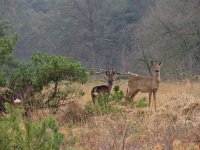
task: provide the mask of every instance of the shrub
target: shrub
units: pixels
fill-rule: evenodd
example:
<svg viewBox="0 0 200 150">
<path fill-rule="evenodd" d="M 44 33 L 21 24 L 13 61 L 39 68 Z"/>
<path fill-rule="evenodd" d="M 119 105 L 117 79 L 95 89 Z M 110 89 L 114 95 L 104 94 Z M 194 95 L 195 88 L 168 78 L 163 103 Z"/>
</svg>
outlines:
<svg viewBox="0 0 200 150">
<path fill-rule="evenodd" d="M 96 96 L 97 101 L 99 105 L 103 108 L 107 107 L 108 105 L 109 99 L 109 95 L 107 94 L 100 94 Z"/>
<path fill-rule="evenodd" d="M 119 102 L 123 99 L 124 95 L 123 91 L 121 91 L 119 86 L 115 86 L 114 89 L 114 94 L 111 95 L 111 100 L 113 100 Z"/>
<path fill-rule="evenodd" d="M 49 107 L 58 107 L 59 101 L 61 99 L 65 99 L 68 95 L 69 94 L 73 92 L 73 91 L 69 89 L 66 93 L 60 93 L 58 88 L 61 80 L 66 80 L 68 83 L 65 85 L 69 88 L 68 84 L 69 85 L 74 82 L 79 82 L 83 83 L 87 81 L 88 77 L 88 73 L 86 69 L 78 62 L 70 58 L 64 56 L 50 55 L 43 53 L 38 52 L 34 54 L 33 55 L 31 59 L 28 63 L 23 64 L 19 67 L 13 71 L 10 80 L 10 86 L 15 89 L 19 90 L 20 92 L 22 88 L 23 90 L 27 84 L 27 81 L 31 80 L 33 84 L 35 90 L 40 92 L 43 88 L 45 86 L 50 83 L 54 83 L 53 89 L 48 95 L 48 100 L 46 100 L 45 104 L 49 105 Z M 80 91 L 79 96 L 83 96 L 84 94 L 85 93 L 81 92 Z"/>
<path fill-rule="evenodd" d="M 63 135 L 59 133 L 59 130 L 57 122 L 52 118 L 51 117 L 45 120 L 40 121 L 36 121 L 26 120 L 21 117 L 22 110 L 20 109 L 13 108 L 11 105 L 7 105 L 7 110 L 9 114 L 7 117 L 0 117 L 1 124 L 0 125 L 1 130 L 0 131 L 0 145 L 1 145 L 0 149 L 4 150 L 5 149 L 9 150 L 10 149 L 20 149 L 24 150 L 29 149 L 40 149 L 47 150 L 52 149 L 59 150 L 63 144 L 64 137 Z"/>
<path fill-rule="evenodd" d="M 0 74 L 0 86 L 2 87 L 6 85 L 6 80 L 5 76 L 1 71 Z"/>
<path fill-rule="evenodd" d="M 88 112 L 84 111 L 86 110 L 78 103 L 74 102 L 73 103 L 69 103 L 66 107 L 66 108 L 63 112 L 61 116 L 60 118 L 59 116 L 59 122 L 63 124 L 63 123 L 66 124 L 66 123 L 71 126 L 71 125 L 76 124 L 81 124 L 85 122 L 88 119 L 89 115 L 88 117 Z"/>
<path fill-rule="evenodd" d="M 42 90 L 44 86 L 51 82 L 55 83 L 54 84 L 54 91 L 52 97 L 52 98 L 56 96 L 58 89 L 58 83 L 62 80 L 66 80 L 70 82 L 68 83 L 76 82 L 80 82 L 82 83 L 87 81 L 88 77 L 88 73 L 84 67 L 78 62 L 70 58 L 62 56 L 53 55 L 49 55 L 45 53 L 42 53 L 38 52 L 34 54 L 29 62 L 14 70 L 11 77 L 11 85 L 14 87 L 18 86 L 23 87 L 27 80 L 31 80 L 39 92 L 40 91 Z"/>
<path fill-rule="evenodd" d="M 12 53 L 15 45 L 17 41 L 17 34 L 11 35 L 10 32 L 11 27 L 8 21 L 5 21 L 1 19 L 1 16 L 0 19 L 0 86 L 5 86 L 6 84 L 7 79 L 9 75 L 11 69 L 15 64 L 12 63 L 13 61 Z"/>
<path fill-rule="evenodd" d="M 138 100 L 136 103 L 136 107 L 147 107 L 148 103 L 147 102 L 146 97 L 142 97 L 144 98 Z"/>
<path fill-rule="evenodd" d="M 120 109 L 116 107 L 111 105 L 110 103 L 109 105 L 109 99 L 110 101 L 109 95 L 103 94 L 105 95 L 98 95 L 96 98 L 97 102 L 95 106 L 93 105 L 92 101 L 89 101 L 85 106 L 86 111 L 89 113 L 96 113 L 111 114 L 109 113 L 114 114 L 120 112 Z"/>
<path fill-rule="evenodd" d="M 11 29 L 10 25 L 7 21 L 1 20 L 1 17 L 0 20 L 0 35 L 1 33 L 0 38 L 0 66 L 5 64 L 12 58 L 12 54 L 14 47 L 15 43 L 16 44 L 18 36 L 16 35 L 18 34 L 15 34 L 11 36 L 10 35 L 10 29 Z"/>
</svg>

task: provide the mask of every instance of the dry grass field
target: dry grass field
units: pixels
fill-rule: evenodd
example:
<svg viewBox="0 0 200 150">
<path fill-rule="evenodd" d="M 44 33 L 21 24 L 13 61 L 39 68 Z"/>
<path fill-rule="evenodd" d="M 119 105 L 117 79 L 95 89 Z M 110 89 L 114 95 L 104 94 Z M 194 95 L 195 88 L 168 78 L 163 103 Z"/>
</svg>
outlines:
<svg viewBox="0 0 200 150">
<path fill-rule="evenodd" d="M 69 149 L 110 150 L 144 150 L 172 150 L 170 149 L 179 150 L 200 150 L 200 83 L 196 82 L 190 82 L 186 79 L 185 81 L 173 82 L 161 82 L 159 91 L 157 93 L 157 111 L 154 110 L 153 103 L 151 108 L 146 107 L 142 108 L 138 108 L 130 104 L 124 105 L 121 103 L 111 102 L 112 105 L 120 109 L 120 112 L 107 114 L 95 113 L 90 114 L 85 110 L 85 106 L 91 99 L 90 91 L 94 86 L 103 84 L 99 81 L 95 81 L 84 84 L 73 84 L 72 87 L 76 89 L 83 90 L 85 94 L 84 96 L 61 108 L 56 115 L 56 117 L 60 124 L 61 128 L 61 132 L 67 135 L 66 141 L 66 145 Z M 37 119 L 49 116 L 49 111 L 45 110 L 41 111 L 33 112 L 32 118 Z M 124 81 L 116 81 L 114 86 L 118 84 L 125 94 L 126 93 L 127 81 L 123 80 Z M 144 97 L 148 98 L 148 94 L 140 93 L 133 99 L 136 101 Z M 65 90 L 61 85 L 60 90 Z"/>
</svg>

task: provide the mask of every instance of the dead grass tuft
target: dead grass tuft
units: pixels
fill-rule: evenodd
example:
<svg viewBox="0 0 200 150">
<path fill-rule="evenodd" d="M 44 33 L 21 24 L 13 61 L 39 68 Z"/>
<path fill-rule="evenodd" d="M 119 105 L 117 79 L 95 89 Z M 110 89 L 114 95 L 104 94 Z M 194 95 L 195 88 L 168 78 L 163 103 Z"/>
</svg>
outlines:
<svg viewBox="0 0 200 150">
<path fill-rule="evenodd" d="M 65 108 L 64 106 L 64 111 L 62 108 L 62 111 L 58 115 L 58 119 L 60 123 L 64 125 L 65 124 L 70 123 L 77 124 L 81 124 L 85 123 L 87 119 L 89 116 L 89 115 L 85 110 L 80 104 L 76 102 L 71 102 L 73 103 L 69 103 Z"/>
<path fill-rule="evenodd" d="M 179 140 L 174 140 L 173 145 L 173 150 L 199 150 L 200 149 L 200 145 L 193 143 L 192 142 L 188 143 L 185 142 L 185 143 Z"/>
<path fill-rule="evenodd" d="M 187 106 L 182 109 L 182 113 L 183 115 L 190 114 L 198 114 L 196 113 L 200 114 L 200 103 L 198 102 L 195 102 L 191 103 L 187 104 L 189 105 L 185 105 Z"/>
<path fill-rule="evenodd" d="M 154 150 L 164 150 L 164 146 L 161 144 L 157 144 L 154 146 Z"/>
<path fill-rule="evenodd" d="M 151 116 L 149 118 L 146 122 L 149 134 L 149 140 L 153 143 L 162 143 L 166 149 L 170 149 L 172 148 L 171 146 L 173 141 L 176 136 L 178 130 L 179 124 L 177 116 L 177 114 L 168 112 L 162 112 L 161 110 L 161 112 L 154 114 Z"/>
</svg>

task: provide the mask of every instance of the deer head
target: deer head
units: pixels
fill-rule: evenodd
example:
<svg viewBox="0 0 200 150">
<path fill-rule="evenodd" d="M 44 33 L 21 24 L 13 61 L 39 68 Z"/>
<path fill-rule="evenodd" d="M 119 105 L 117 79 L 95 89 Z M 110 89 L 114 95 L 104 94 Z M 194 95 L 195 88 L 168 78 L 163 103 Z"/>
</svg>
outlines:
<svg viewBox="0 0 200 150">
<path fill-rule="evenodd" d="M 162 65 L 163 61 L 159 62 L 161 63 L 156 63 L 153 61 L 151 61 L 151 63 L 154 67 L 154 71 L 156 72 L 160 72 L 160 69 Z"/>
<path fill-rule="evenodd" d="M 109 85 L 113 83 L 113 80 L 115 73 L 114 71 L 110 71 L 109 68 L 106 72 L 106 76 L 108 77 L 108 83 Z"/>
<path fill-rule="evenodd" d="M 91 92 L 92 99 L 94 106 L 95 104 L 95 99 L 96 95 L 101 94 L 110 94 L 110 91 L 112 87 L 113 81 L 113 80 L 115 73 L 114 71 L 110 71 L 109 68 L 106 72 L 105 70 L 104 72 L 108 78 L 107 81 L 108 81 L 108 85 L 102 85 L 93 87 L 92 91 Z"/>
</svg>

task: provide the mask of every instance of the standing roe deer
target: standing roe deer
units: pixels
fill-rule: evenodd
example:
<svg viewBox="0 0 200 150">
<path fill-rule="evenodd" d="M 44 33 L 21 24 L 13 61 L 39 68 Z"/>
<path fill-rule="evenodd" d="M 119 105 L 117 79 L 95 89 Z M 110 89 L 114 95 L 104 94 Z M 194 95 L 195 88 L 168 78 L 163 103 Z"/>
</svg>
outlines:
<svg viewBox="0 0 200 150">
<path fill-rule="evenodd" d="M 152 92 L 153 94 L 155 110 L 156 110 L 156 93 L 159 88 L 160 78 L 160 70 L 162 63 L 163 62 L 159 63 L 159 64 L 152 61 L 152 65 L 153 65 L 155 70 L 155 74 L 154 75 L 150 77 L 146 77 L 138 76 L 131 78 L 128 82 L 128 89 L 125 98 L 126 100 L 130 98 L 131 99 L 133 99 L 139 91 L 140 92 L 149 93 L 149 108 L 150 108 Z"/>
<path fill-rule="evenodd" d="M 91 90 L 91 95 L 94 106 L 95 104 L 95 99 L 96 95 L 103 94 L 110 94 L 111 89 L 113 84 L 113 78 L 115 74 L 115 72 L 113 71 L 108 70 L 107 72 L 106 70 L 106 75 L 108 78 L 108 85 L 104 85 L 98 86 L 93 87 L 92 92 Z"/>
</svg>

